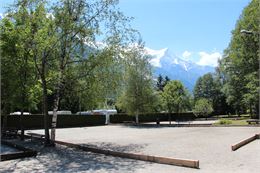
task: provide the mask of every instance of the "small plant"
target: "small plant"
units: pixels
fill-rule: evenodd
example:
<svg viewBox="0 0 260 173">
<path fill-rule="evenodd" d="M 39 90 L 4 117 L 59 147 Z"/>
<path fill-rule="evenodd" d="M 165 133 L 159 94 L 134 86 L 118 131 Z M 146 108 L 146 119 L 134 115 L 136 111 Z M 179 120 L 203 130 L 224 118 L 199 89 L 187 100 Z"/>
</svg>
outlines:
<svg viewBox="0 0 260 173">
<path fill-rule="evenodd" d="M 232 124 L 232 121 L 228 119 L 220 119 L 219 122 L 219 124 L 223 125 L 227 125 Z"/>
</svg>

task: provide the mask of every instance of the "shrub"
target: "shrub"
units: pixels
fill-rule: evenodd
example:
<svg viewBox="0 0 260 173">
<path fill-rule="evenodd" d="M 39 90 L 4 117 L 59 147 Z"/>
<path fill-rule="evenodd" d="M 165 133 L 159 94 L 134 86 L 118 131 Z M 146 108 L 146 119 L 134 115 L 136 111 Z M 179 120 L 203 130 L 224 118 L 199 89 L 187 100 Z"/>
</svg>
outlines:
<svg viewBox="0 0 260 173">
<path fill-rule="evenodd" d="M 208 100 L 204 98 L 201 99 L 200 98 L 197 102 L 196 100 L 195 106 L 193 110 L 194 114 L 197 116 L 201 116 L 206 117 L 213 112 L 212 103 Z"/>
<path fill-rule="evenodd" d="M 224 125 L 232 124 L 232 121 L 228 119 L 220 119 L 219 122 L 219 124 Z"/>
</svg>

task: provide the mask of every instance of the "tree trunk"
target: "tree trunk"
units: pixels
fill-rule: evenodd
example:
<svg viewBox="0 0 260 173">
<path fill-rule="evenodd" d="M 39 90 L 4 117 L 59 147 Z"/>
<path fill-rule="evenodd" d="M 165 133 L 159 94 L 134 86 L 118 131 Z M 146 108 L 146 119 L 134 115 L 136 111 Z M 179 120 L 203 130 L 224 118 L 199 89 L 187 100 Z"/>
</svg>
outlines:
<svg viewBox="0 0 260 173">
<path fill-rule="evenodd" d="M 1 129 L 2 135 L 3 133 L 4 132 L 7 130 L 7 120 L 8 122 L 7 118 L 8 119 L 7 115 L 8 117 L 7 113 L 5 113 L 0 116 L 3 116 L 3 127 Z"/>
<path fill-rule="evenodd" d="M 23 109 L 21 110 L 20 123 L 21 136 L 21 140 L 24 140 L 24 131 L 23 122 L 24 110 Z"/>
<path fill-rule="evenodd" d="M 252 104 L 250 102 L 249 109 L 249 113 L 252 118 L 253 115 L 252 108 Z"/>
<path fill-rule="evenodd" d="M 56 91 L 54 102 L 53 109 L 53 114 L 51 126 L 51 140 L 55 146 L 55 139 L 57 123 L 57 115 L 58 117 L 57 112 L 59 107 L 60 95 L 61 91 L 63 87 L 64 68 L 64 57 L 63 60 L 61 62 L 60 67 L 58 82 L 57 86 Z"/>
<path fill-rule="evenodd" d="M 139 116 L 137 112 L 135 116 L 136 120 L 136 124 L 139 124 Z"/>
<path fill-rule="evenodd" d="M 49 128 L 49 123 L 48 108 L 47 93 L 47 86 L 45 78 L 45 76 L 42 76 L 42 80 L 43 96 L 43 107 L 44 121 L 45 137 L 45 146 L 50 146 L 51 142 L 50 144 Z"/>
<path fill-rule="evenodd" d="M 54 102 L 53 113 L 52 121 L 51 126 L 51 139 L 54 145 L 56 144 L 54 143 L 55 141 L 56 128 L 57 124 L 57 115 L 58 117 L 57 113 L 59 105 L 60 94 L 59 94 L 60 92 L 58 88 Z"/>
</svg>

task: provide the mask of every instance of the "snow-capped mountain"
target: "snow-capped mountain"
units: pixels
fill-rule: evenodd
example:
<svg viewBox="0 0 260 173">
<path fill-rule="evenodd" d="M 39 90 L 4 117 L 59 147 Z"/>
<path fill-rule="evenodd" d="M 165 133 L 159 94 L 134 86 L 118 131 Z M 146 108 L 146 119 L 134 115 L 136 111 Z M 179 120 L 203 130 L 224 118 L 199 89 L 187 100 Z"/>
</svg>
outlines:
<svg viewBox="0 0 260 173">
<path fill-rule="evenodd" d="M 171 80 L 180 80 L 185 86 L 189 91 L 192 91 L 198 78 L 203 75 L 210 72 L 214 72 L 214 67 L 208 66 L 202 66 L 190 61 L 184 60 L 171 53 L 168 48 L 163 49 L 159 50 L 153 50 L 149 48 L 145 48 L 147 54 L 151 56 L 152 57 L 150 61 L 150 62 L 153 67 L 153 72 L 155 77 L 156 77 L 160 74 L 164 76 L 168 76 Z"/>
</svg>

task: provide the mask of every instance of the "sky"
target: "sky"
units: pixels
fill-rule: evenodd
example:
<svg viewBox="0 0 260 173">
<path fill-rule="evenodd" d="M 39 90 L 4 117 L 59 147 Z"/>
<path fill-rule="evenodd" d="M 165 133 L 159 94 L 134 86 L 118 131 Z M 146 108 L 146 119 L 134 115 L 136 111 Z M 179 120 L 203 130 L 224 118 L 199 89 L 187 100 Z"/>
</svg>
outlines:
<svg viewBox="0 0 260 173">
<path fill-rule="evenodd" d="M 174 54 L 183 59 L 192 61 L 198 64 L 216 66 L 217 64 L 217 60 L 222 57 L 223 51 L 229 44 L 231 37 L 231 32 L 235 27 L 236 22 L 242 12 L 243 8 L 249 4 L 250 0 L 120 0 L 119 7 L 123 12 L 127 16 L 135 17 L 132 23 L 133 28 L 137 29 L 141 34 L 146 47 L 156 50 L 167 48 Z M 13 2 L 13 0 L 0 0 L 0 13 L 4 13 L 4 7 L 9 3 Z"/>
<path fill-rule="evenodd" d="M 236 22 L 241 14 L 244 7 L 249 4 L 250 0 L 121 0 L 120 5 L 121 9 L 126 15 L 134 17 L 133 26 L 142 33 L 142 37 L 145 42 L 147 47 L 158 50 L 160 49 L 167 48 L 174 54 L 183 59 L 190 60 L 201 65 L 206 65 L 217 66 L 217 59 L 221 57 L 224 49 L 227 48 L 231 38 L 231 32 L 235 27 Z"/>
</svg>

